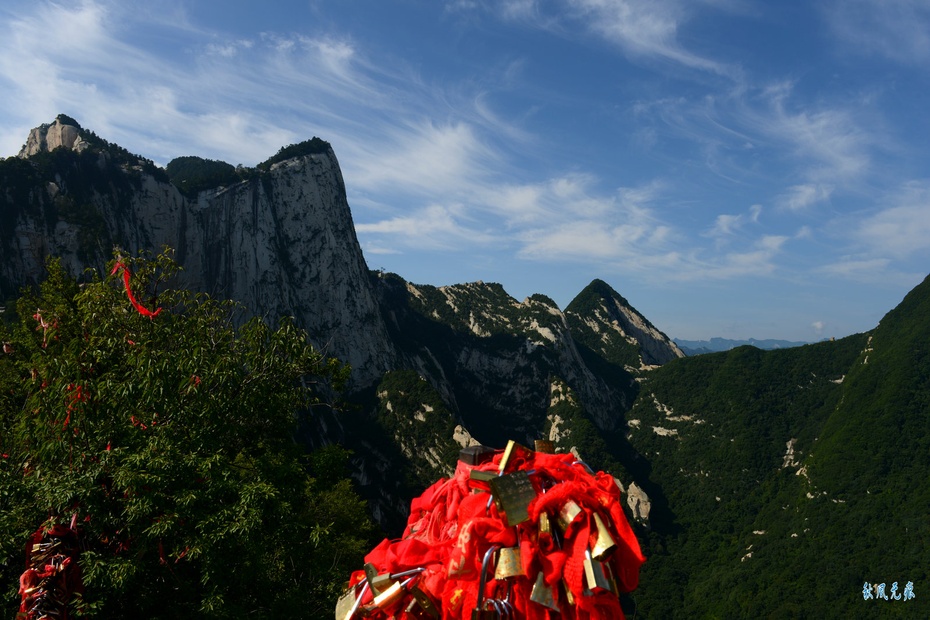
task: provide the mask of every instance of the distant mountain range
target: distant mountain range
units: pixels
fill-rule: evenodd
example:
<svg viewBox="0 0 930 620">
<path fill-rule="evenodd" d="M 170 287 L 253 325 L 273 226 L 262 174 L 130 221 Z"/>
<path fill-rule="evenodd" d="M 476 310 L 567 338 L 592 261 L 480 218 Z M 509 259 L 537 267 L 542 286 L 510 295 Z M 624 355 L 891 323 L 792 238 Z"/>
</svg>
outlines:
<svg viewBox="0 0 930 620">
<path fill-rule="evenodd" d="M 810 343 L 802 341 L 792 341 L 772 339 L 765 339 L 759 340 L 752 338 L 744 340 L 738 340 L 714 337 L 709 340 L 688 340 L 676 338 L 673 339 L 686 355 L 690 356 L 715 352 L 726 351 L 741 346 L 749 345 L 760 349 L 767 350 L 781 349 L 801 346 Z"/>
<path fill-rule="evenodd" d="M 399 275 L 368 270 L 359 247 L 335 154 L 322 139 L 289 146 L 253 170 L 187 157 L 165 170 L 93 135 L 65 116 L 32 131 L 21 156 L 0 160 L 0 294 L 6 301 L 40 280 L 45 255 L 58 255 L 76 275 L 86 266 L 102 268 L 115 243 L 132 253 L 172 246 L 184 268 L 182 285 L 240 301 L 249 312 L 273 319 L 292 314 L 319 348 L 352 364 L 353 375 L 344 412 L 317 416 L 301 437 L 310 446 L 336 441 L 352 448 L 356 482 L 389 535 L 398 535 L 410 499 L 432 481 L 451 472 L 460 448 L 476 441 L 499 448 L 510 438 L 528 444 L 542 437 L 617 477 L 646 557 L 639 588 L 623 602 L 639 618 L 930 617 L 930 519 L 930 279 L 922 282 L 870 332 L 813 344 L 778 341 L 671 341 L 604 281 L 592 280 L 564 310 L 543 294 L 516 301 L 498 284 L 478 282 L 438 287 L 412 284 Z M 909 583 L 915 599 L 874 599 L 881 583 L 900 594 Z M 719 348 L 723 350 L 687 358 L 683 351 Z"/>
</svg>

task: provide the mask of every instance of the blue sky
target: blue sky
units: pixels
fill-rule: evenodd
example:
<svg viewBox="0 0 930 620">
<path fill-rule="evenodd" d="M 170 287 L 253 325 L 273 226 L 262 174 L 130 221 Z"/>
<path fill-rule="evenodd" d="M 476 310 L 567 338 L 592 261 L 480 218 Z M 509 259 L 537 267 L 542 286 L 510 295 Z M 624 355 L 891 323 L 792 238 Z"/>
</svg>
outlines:
<svg viewBox="0 0 930 620">
<path fill-rule="evenodd" d="M 563 307 L 593 278 L 604 279 L 669 336 L 814 340 L 868 330 L 930 271 L 930 8 L 926 0 L 495 0 L 111 1 L 59 2 L 4 0 L 0 16 L 0 156 L 15 155 L 31 128 L 66 113 L 97 134 L 163 165 L 178 155 L 195 155 L 254 166 L 285 145 L 318 136 L 332 143 L 342 168 L 359 238 L 370 268 L 392 271 L 415 283 L 440 285 L 479 280 L 501 283 L 516 299 L 543 292 Z"/>
</svg>

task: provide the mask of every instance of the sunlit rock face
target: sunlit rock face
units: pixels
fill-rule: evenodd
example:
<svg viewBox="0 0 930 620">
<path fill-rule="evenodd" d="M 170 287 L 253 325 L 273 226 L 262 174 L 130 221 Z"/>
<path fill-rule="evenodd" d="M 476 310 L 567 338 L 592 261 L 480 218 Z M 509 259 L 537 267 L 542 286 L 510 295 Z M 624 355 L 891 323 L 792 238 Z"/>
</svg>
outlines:
<svg viewBox="0 0 930 620">
<path fill-rule="evenodd" d="M 20 286 L 39 282 L 46 255 L 58 255 L 75 275 L 86 266 L 103 267 L 115 244 L 132 253 L 170 246 L 183 266 L 182 285 L 243 303 L 248 313 L 266 317 L 294 316 L 319 348 L 353 365 L 355 383 L 371 383 L 391 365 L 392 353 L 372 290 L 372 283 L 357 240 L 338 162 L 332 151 L 286 159 L 248 180 L 185 197 L 150 161 L 116 161 L 114 153 L 87 141 L 77 126 L 59 120 L 32 130 L 20 156 L 26 160 L 64 147 L 77 155 L 50 163 L 34 160 L 38 173 L 50 176 L 37 186 L 18 187 L 22 179 L 5 182 L 7 215 L 1 224 L 3 264 L 0 268 L 0 288 L 6 300 L 16 295 Z"/>
<path fill-rule="evenodd" d="M 59 147 L 80 152 L 88 148 L 89 144 L 80 136 L 80 127 L 67 117 L 59 116 L 52 124 L 44 124 L 31 130 L 26 143 L 18 154 L 19 158 L 27 158 L 43 151 L 51 151 Z"/>
</svg>

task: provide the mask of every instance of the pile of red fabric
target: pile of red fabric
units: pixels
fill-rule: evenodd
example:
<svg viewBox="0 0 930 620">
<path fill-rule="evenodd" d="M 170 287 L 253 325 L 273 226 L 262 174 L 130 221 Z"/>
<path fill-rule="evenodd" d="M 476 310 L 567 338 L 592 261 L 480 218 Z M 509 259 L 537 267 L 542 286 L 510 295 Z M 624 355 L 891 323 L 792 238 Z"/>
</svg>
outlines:
<svg viewBox="0 0 930 620">
<path fill-rule="evenodd" d="M 20 579 L 21 606 L 16 620 L 38 620 L 52 618 L 56 620 L 66 620 L 71 617 L 69 607 L 75 595 L 84 593 L 80 570 L 77 560 L 79 551 L 74 519 L 71 526 L 57 525 L 42 526 L 32 536 L 26 550 L 26 569 Z"/>
<path fill-rule="evenodd" d="M 336 606 L 336 620 L 367 618 L 518 619 L 614 620 L 623 617 L 618 594 L 636 589 L 643 554 L 620 505 L 620 488 L 613 477 L 603 472 L 594 473 L 571 454 L 552 454 L 529 450 L 511 442 L 503 452 L 484 449 L 464 451 L 453 478 L 440 480 L 412 502 L 409 521 L 401 540 L 385 540 L 367 555 L 365 569 L 352 573 L 348 590 Z"/>
</svg>

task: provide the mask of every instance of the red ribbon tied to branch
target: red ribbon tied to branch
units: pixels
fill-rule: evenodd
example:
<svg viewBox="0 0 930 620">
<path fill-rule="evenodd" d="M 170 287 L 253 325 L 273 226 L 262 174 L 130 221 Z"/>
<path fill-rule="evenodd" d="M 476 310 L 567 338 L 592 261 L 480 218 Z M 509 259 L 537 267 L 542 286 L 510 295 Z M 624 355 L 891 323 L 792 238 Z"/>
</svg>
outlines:
<svg viewBox="0 0 930 620">
<path fill-rule="evenodd" d="M 117 271 L 121 269 L 126 292 L 131 303 L 138 312 L 142 315 L 151 318 L 155 317 L 161 312 L 162 308 L 157 308 L 154 312 L 149 310 L 140 304 L 132 292 L 130 285 L 130 273 L 128 267 L 121 261 L 117 261 L 110 275 L 114 275 Z"/>
</svg>

